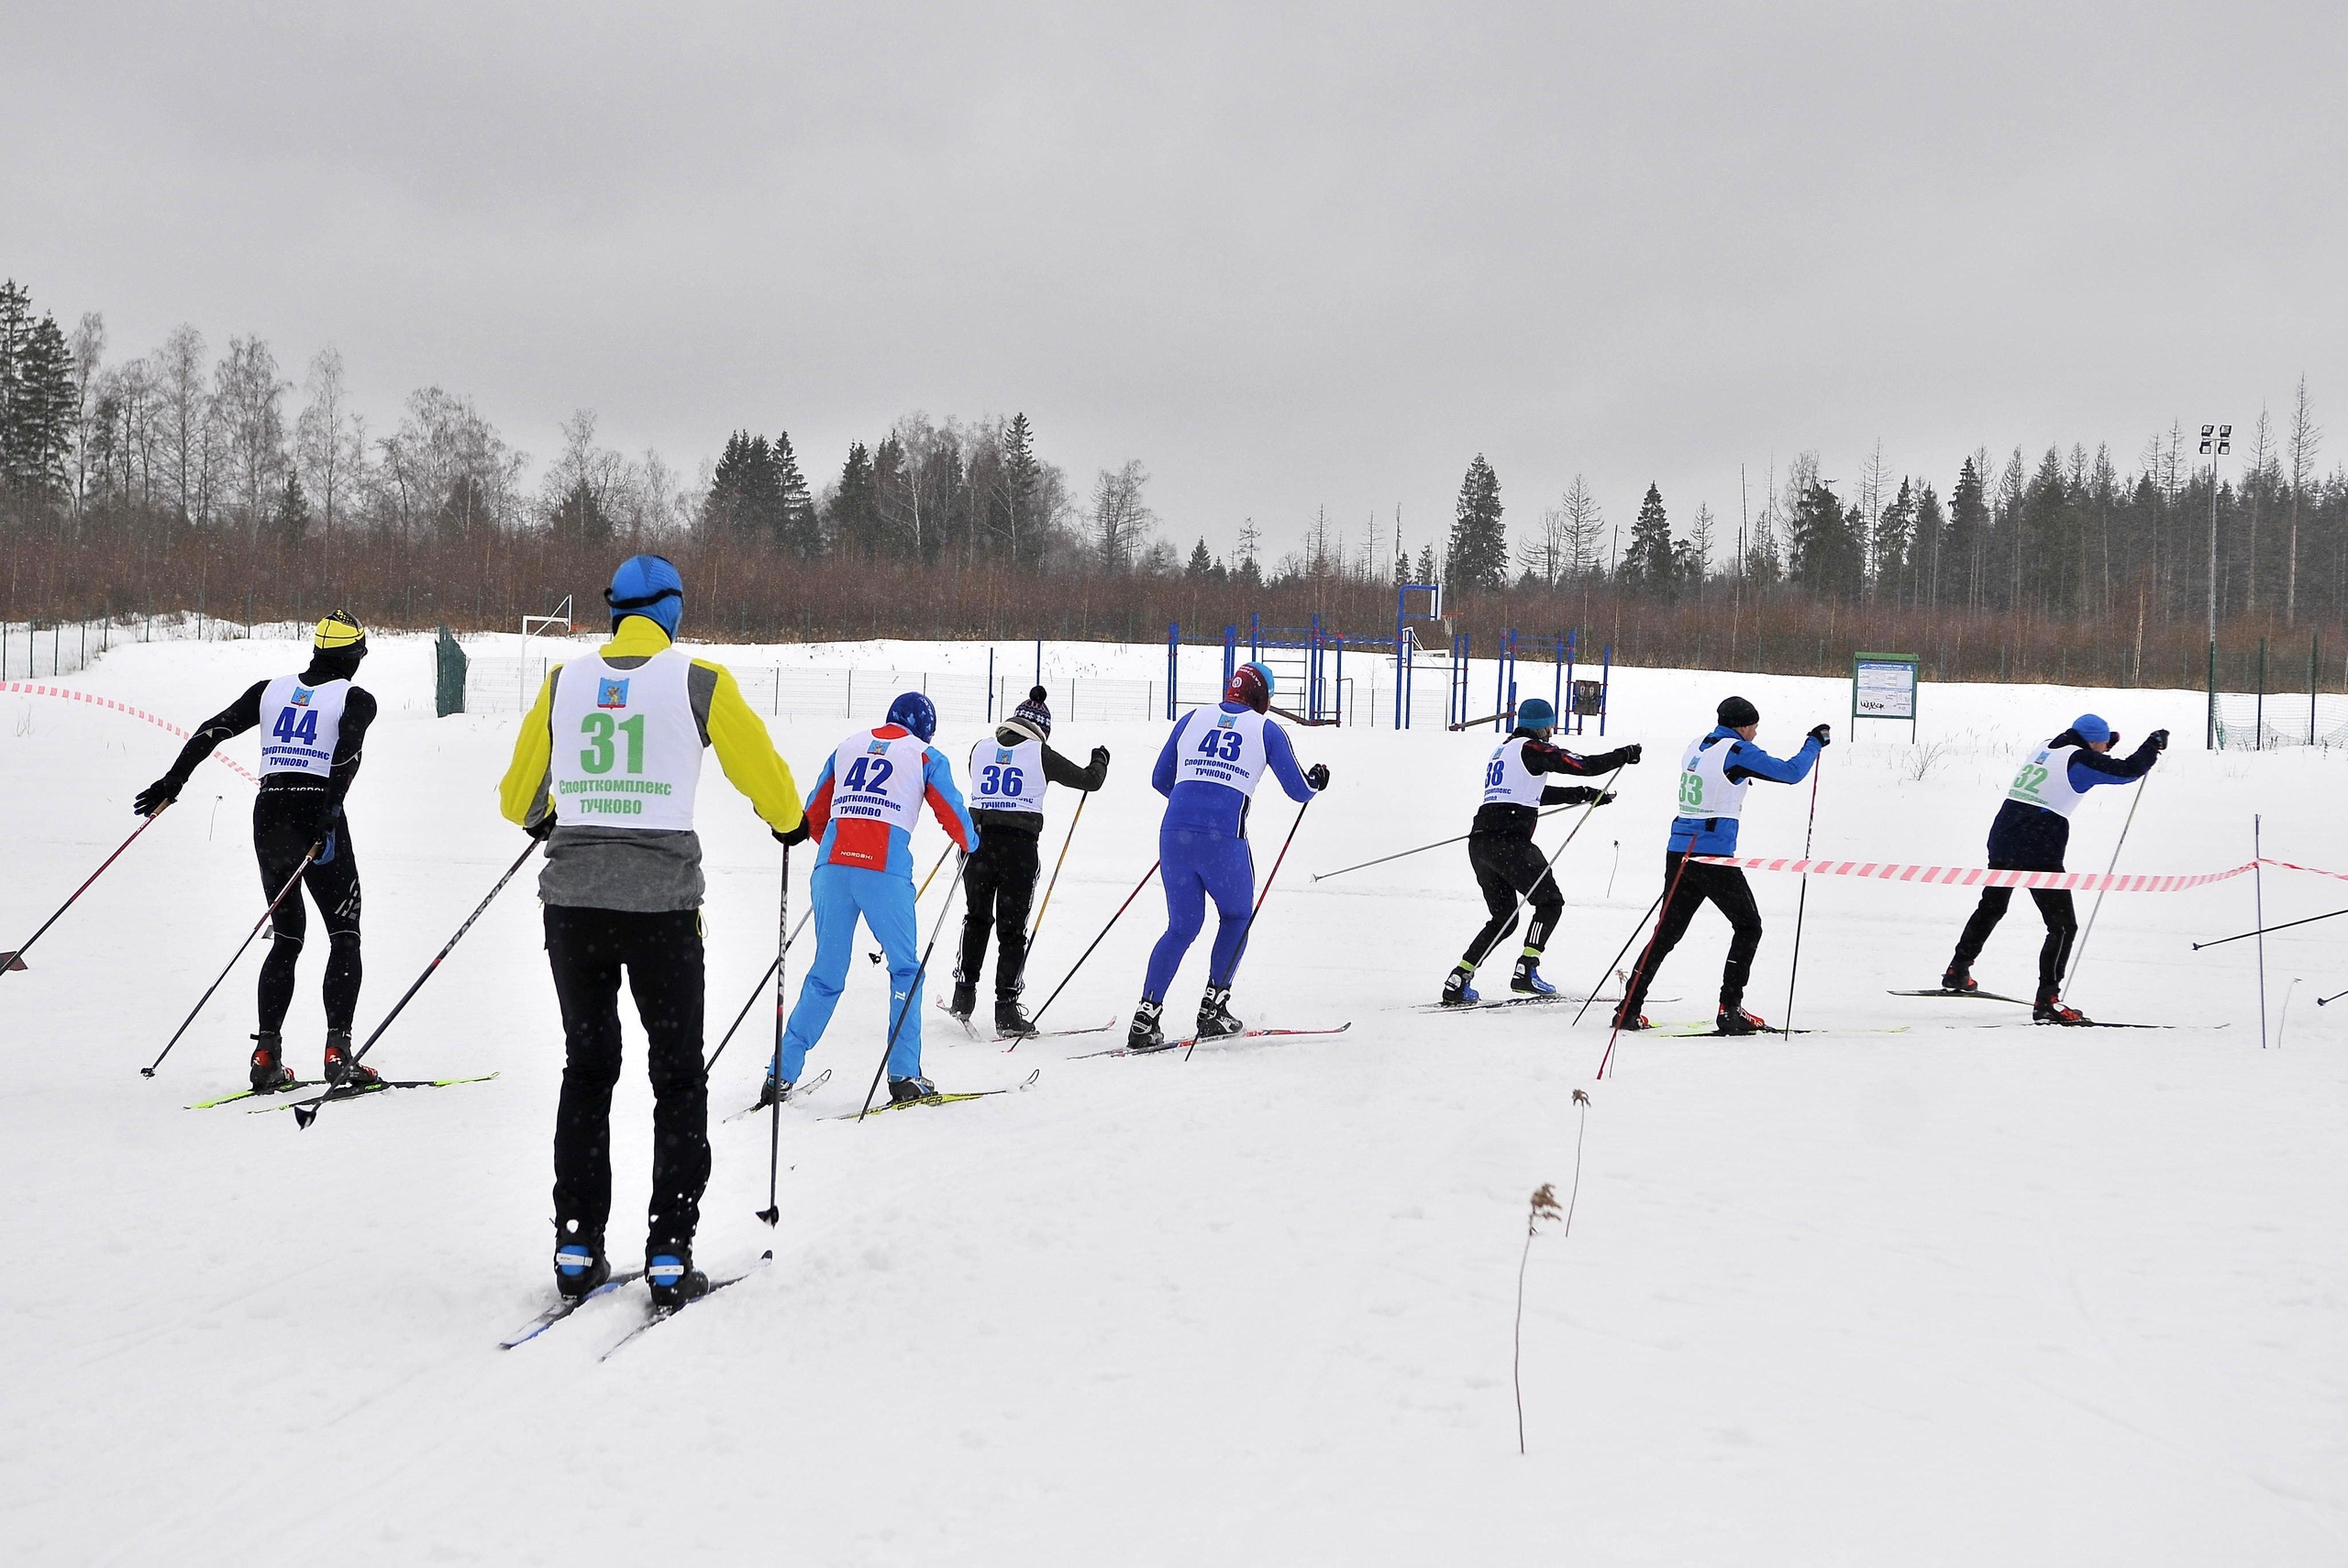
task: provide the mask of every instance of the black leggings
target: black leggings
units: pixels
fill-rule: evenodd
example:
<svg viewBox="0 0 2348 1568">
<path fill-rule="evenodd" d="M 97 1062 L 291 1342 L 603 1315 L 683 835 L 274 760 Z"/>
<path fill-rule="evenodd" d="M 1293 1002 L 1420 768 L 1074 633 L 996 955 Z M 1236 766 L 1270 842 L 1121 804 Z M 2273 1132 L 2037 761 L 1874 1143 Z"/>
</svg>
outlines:
<svg viewBox="0 0 2348 1568">
<path fill-rule="evenodd" d="M 999 1000 L 1013 1000 L 1022 992 L 1027 949 L 1027 925 L 1039 871 L 1038 836 L 999 827 L 982 833 L 979 851 L 971 856 L 964 874 L 966 913 L 955 979 L 974 985 L 982 968 L 990 931 L 998 934 L 1000 947 L 994 991 Z"/>
<path fill-rule="evenodd" d="M 1481 965 L 1494 947 L 1517 927 L 1521 895 L 1528 896 L 1534 916 L 1523 944 L 1527 956 L 1537 957 L 1555 931 L 1565 906 L 1562 895 L 1544 856 L 1531 839 L 1479 834 L 1468 839 L 1468 856 L 1490 916 L 1463 955 L 1463 961 L 1471 968 Z"/>
<path fill-rule="evenodd" d="M 703 1063 L 703 951 L 698 910 L 639 912 L 548 905 L 544 910 L 547 951 L 562 1015 L 567 1053 L 554 1140 L 554 1206 L 559 1243 L 581 1240 L 601 1249 L 611 1201 L 610 1104 L 622 1068 L 622 1032 L 617 997 L 624 968 L 648 1041 L 648 1071 L 655 1095 L 652 1184 L 647 1253 L 691 1246 L 711 1165 Z"/>
<path fill-rule="evenodd" d="M 2048 930 L 2040 952 L 2038 987 L 2042 998 L 2052 998 L 2061 985 L 2078 930 L 2072 893 L 2067 889 L 2031 889 L 2031 895 Z M 1984 888 L 1979 901 L 1963 931 L 1950 965 L 1953 969 L 1969 969 L 1996 927 L 2010 908 L 2014 889 L 2005 887 Z M 2059 870 L 2060 867 L 2020 868 Z M 1992 869 L 2017 869 L 1997 866 L 1993 860 Z"/>
<path fill-rule="evenodd" d="M 1672 890 L 1634 978 L 1635 982 L 1621 1010 L 1634 1016 L 1641 1008 L 1665 957 L 1678 945 L 1698 911 L 1708 900 L 1715 904 L 1732 923 L 1733 934 L 1722 975 L 1719 1006 L 1726 1010 L 1740 1006 L 1764 927 L 1744 871 L 1741 867 L 1687 862 L 1684 854 L 1667 851 L 1665 862 L 1666 887 Z"/>
<path fill-rule="evenodd" d="M 361 888 L 347 821 L 338 807 L 323 853 L 303 874 L 303 884 L 317 906 L 330 943 L 322 994 L 328 1030 L 350 1030 L 362 978 L 360 943 Z M 254 845 L 265 898 L 276 898 L 316 842 L 323 790 L 295 789 L 264 790 L 256 801 L 253 822 Z M 262 963 L 258 984 L 259 1028 L 265 1032 L 280 1032 L 295 991 L 297 961 L 305 938 L 306 914 L 300 890 L 279 902 L 271 921 L 272 942 Z"/>
</svg>

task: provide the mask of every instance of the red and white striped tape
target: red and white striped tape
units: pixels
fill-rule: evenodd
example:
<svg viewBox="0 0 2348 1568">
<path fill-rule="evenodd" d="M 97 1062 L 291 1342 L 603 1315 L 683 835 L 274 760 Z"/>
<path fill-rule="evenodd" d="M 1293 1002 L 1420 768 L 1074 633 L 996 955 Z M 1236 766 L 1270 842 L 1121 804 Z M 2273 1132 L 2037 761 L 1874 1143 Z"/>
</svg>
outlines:
<svg viewBox="0 0 2348 1568">
<path fill-rule="evenodd" d="M 2009 887 L 2133 892 L 2175 892 L 2228 880 L 2250 873 L 2257 861 L 2216 872 L 2185 875 L 2051 872 L 1819 859 L 1722 856 L 1693 856 L 1697 862 L 1766 871 L 1858 878 L 1905 883 L 1965 887 Z M 2301 870 L 2312 869 L 2269 859 L 2265 863 Z"/>
<path fill-rule="evenodd" d="M 154 714 L 90 692 L 19 681 L 10 681 L 0 685 L 0 692 L 40 695 L 75 701 L 122 712 L 144 720 L 184 739 L 189 735 L 187 731 Z M 215 752 L 211 759 L 222 764 L 249 781 L 258 784 L 253 775 L 234 760 Z"/>
</svg>

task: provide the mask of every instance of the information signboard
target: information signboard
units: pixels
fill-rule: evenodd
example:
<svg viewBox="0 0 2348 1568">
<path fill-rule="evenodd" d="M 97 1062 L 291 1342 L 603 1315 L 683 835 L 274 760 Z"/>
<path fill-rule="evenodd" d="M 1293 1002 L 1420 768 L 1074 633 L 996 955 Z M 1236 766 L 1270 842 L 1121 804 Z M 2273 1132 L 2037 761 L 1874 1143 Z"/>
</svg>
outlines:
<svg viewBox="0 0 2348 1568">
<path fill-rule="evenodd" d="M 1920 657 L 1913 655 L 1861 652 L 1853 655 L 1853 724 L 1863 719 L 1885 719 L 1911 723 L 1912 742 L 1916 734 Z"/>
</svg>

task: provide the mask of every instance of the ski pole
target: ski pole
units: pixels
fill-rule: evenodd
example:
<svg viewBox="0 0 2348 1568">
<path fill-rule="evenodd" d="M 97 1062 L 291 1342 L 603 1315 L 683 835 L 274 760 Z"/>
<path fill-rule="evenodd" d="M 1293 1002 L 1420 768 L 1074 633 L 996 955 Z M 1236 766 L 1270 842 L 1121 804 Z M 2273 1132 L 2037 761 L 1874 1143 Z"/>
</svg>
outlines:
<svg viewBox="0 0 2348 1568">
<path fill-rule="evenodd" d="M 717 1047 L 704 1064 L 704 1073 L 713 1068 L 734 1035 L 757 1002 L 769 978 L 777 977 L 782 953 L 787 953 L 789 946 L 794 944 L 812 918 L 813 909 L 803 912 L 797 927 L 783 944 L 777 956 L 754 984 L 753 988 Z"/>
<path fill-rule="evenodd" d="M 2319 999 L 2317 1004 L 2320 1007 L 2327 1005 L 2331 1002 L 2339 999 L 2343 996 L 2348 996 L 2348 989 L 2335 994 Z"/>
<path fill-rule="evenodd" d="M 1035 922 L 1028 934 L 1028 943 L 1031 948 L 1042 922 L 1072 841 L 1073 835 L 1091 794 L 1087 791 L 1080 796 L 1079 801 L 1051 877 L 1047 882 L 1046 894 L 1036 912 Z"/>
<path fill-rule="evenodd" d="M 172 802 L 167 801 L 152 813 L 144 818 L 140 824 L 18 949 L 0 953 L 0 973 L 28 967 L 22 961 L 22 955 L 65 914 L 70 908 Z"/>
<path fill-rule="evenodd" d="M 1160 863 L 1154 860 L 1151 867 L 1087 948 L 1030 1021 L 1031 1026 L 1039 1021 L 1052 1003 L 1106 937 L 1109 932 L 1159 870 Z M 1018 1040 L 1014 1038 L 1010 1049 L 1015 1049 Z"/>
<path fill-rule="evenodd" d="M 1224 988 L 1228 988 L 1245 955 L 1247 940 L 1276 878 L 1286 854 L 1301 825 L 1303 817 L 1319 796 L 1318 791 L 1302 802 L 1252 909 L 1246 923 L 1243 927 L 1235 949 L 1231 974 L 1224 977 Z M 1195 1034 L 1184 1054 L 1185 1062 L 1195 1049 L 1197 1039 Z"/>
<path fill-rule="evenodd" d="M 777 954 L 773 968 L 776 982 L 775 999 L 774 1046 L 769 1075 L 770 1082 L 780 1084 L 780 1066 L 785 1030 L 785 977 L 782 962 L 791 940 L 788 934 L 791 845 L 785 845 L 781 862 Z M 770 1203 L 757 1216 L 772 1229 L 779 1224 L 779 1148 L 781 1095 L 772 1095 L 770 1148 Z"/>
<path fill-rule="evenodd" d="M 2267 1022 L 2264 943 L 2263 885 L 2263 849 L 2261 845 L 2261 816 L 2254 813 L 2254 918 L 2260 929 L 2256 948 L 2262 1051 L 2267 1048 Z"/>
<path fill-rule="evenodd" d="M 354 1066 L 363 1058 L 437 970 L 449 955 L 517 873 L 541 842 L 534 837 L 367 1038 L 351 1058 Z M 305 1129 L 311 1125 L 328 1096 L 294 1106 L 296 1126 Z"/>
<path fill-rule="evenodd" d="M 1802 875 L 1798 902 L 1797 924 L 1789 979 L 1789 994 L 1780 1036 L 1789 1040 L 1804 919 L 1806 912 L 1806 897 L 1809 876 L 1806 870 Z M 1812 769 L 1812 790 L 1805 834 L 1804 860 L 1809 860 L 1813 837 L 1818 788 L 1822 770 L 1823 755 L 1822 750 Z"/>
<path fill-rule="evenodd" d="M 1626 987 L 1623 1002 L 1619 1005 L 1607 1046 L 1595 1077 L 1602 1079 L 1606 1075 L 1615 1045 L 1623 1026 L 1623 1010 L 1642 983 L 1648 983 L 1648 967 L 1656 940 L 1659 936 L 1661 922 L 1659 918 L 1656 926 L 1633 971 L 1630 983 Z M 1676 891 L 1694 854 L 1693 840 L 1689 850 L 1683 853 L 1681 861 L 1666 891 L 1658 900 L 1656 907 L 1667 913 L 1669 900 Z"/>
<path fill-rule="evenodd" d="M 1312 874 L 1312 881 L 1319 881 L 1463 842 L 1472 836 L 1472 833 L 1460 834 L 1341 868 L 1331 872 Z M 1541 818 L 1577 809 L 1571 805 L 1560 805 L 1538 812 L 1537 816 Z"/>
<path fill-rule="evenodd" d="M 141 1075 L 152 1078 L 163 1060 L 176 1044 L 262 928 L 269 923 L 277 907 L 299 887 L 302 878 L 319 851 L 319 846 L 313 845 L 237 950 L 220 974 L 205 992 L 152 1064 L 140 1069 Z"/>
<path fill-rule="evenodd" d="M 1616 968 L 1633 943 L 1636 941 L 1639 932 L 1645 929 L 1647 917 L 1653 914 L 1661 904 L 1665 894 L 1660 892 L 1634 927 L 1621 948 L 1601 972 L 1598 984 L 1601 989 L 1606 977 L 1616 973 Z M 1569 1027 L 1578 1025 L 1589 1005 L 1597 999 L 1599 991 L 1595 988 L 1590 996 L 1584 999 Z"/>
<path fill-rule="evenodd" d="M 1608 787 L 1613 783 L 1624 765 L 1619 765 L 1594 790 L 1591 799 L 1580 807 L 1581 814 L 1557 848 L 1546 857 L 1543 877 L 1551 876 L 1555 865 L 1599 804 Z M 1505 926 L 1492 943 L 1495 947 L 1516 930 L 1517 915 L 1541 883 L 1537 877 L 1530 889 L 1517 891 Z M 1572 805 L 1552 808 L 1556 811 L 1574 810 Z"/>
<path fill-rule="evenodd" d="M 960 885 L 969 860 L 966 854 L 958 867 L 957 876 L 949 889 L 906 994 L 900 1006 L 865 1101 L 857 1118 L 859 1122 L 870 1110 L 873 1098 L 879 1089 L 896 1040 L 920 992 L 924 974 L 946 920 L 952 908 L 954 892 Z"/>
<path fill-rule="evenodd" d="M 2083 964 L 2085 951 L 2093 931 L 2107 889 L 2099 886 L 2088 921 L 2070 959 L 2068 979 L 2075 980 Z M 2107 868 L 2106 880 L 2116 869 L 2116 866 L 2149 777 L 2149 772 L 2141 778 Z"/>
<path fill-rule="evenodd" d="M 2198 951 L 2237 941 L 2289 929 L 2297 926 L 2334 918 L 2348 913 L 2348 909 L 2278 923 L 2207 942 L 2190 944 L 2192 951 Z"/>
<path fill-rule="evenodd" d="M 924 879 L 916 892 L 916 903 L 925 895 L 928 887 L 943 866 L 947 856 L 952 854 L 956 846 L 950 840 L 932 870 Z M 869 961 L 878 965 L 883 956 L 880 951 L 874 950 L 868 953 Z M 961 874 L 958 870 L 958 882 Z"/>
</svg>

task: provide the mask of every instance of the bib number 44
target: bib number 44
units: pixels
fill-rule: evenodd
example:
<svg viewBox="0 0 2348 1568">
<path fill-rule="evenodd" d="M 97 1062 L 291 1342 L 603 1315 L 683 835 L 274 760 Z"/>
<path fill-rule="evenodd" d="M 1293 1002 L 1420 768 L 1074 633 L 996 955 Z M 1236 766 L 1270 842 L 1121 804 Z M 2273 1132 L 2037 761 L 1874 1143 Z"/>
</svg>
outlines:
<svg viewBox="0 0 2348 1568">
<path fill-rule="evenodd" d="M 313 745 L 316 742 L 318 714 L 315 709 L 290 705 L 282 707 L 271 731 L 272 737 L 282 743 Z"/>
</svg>

